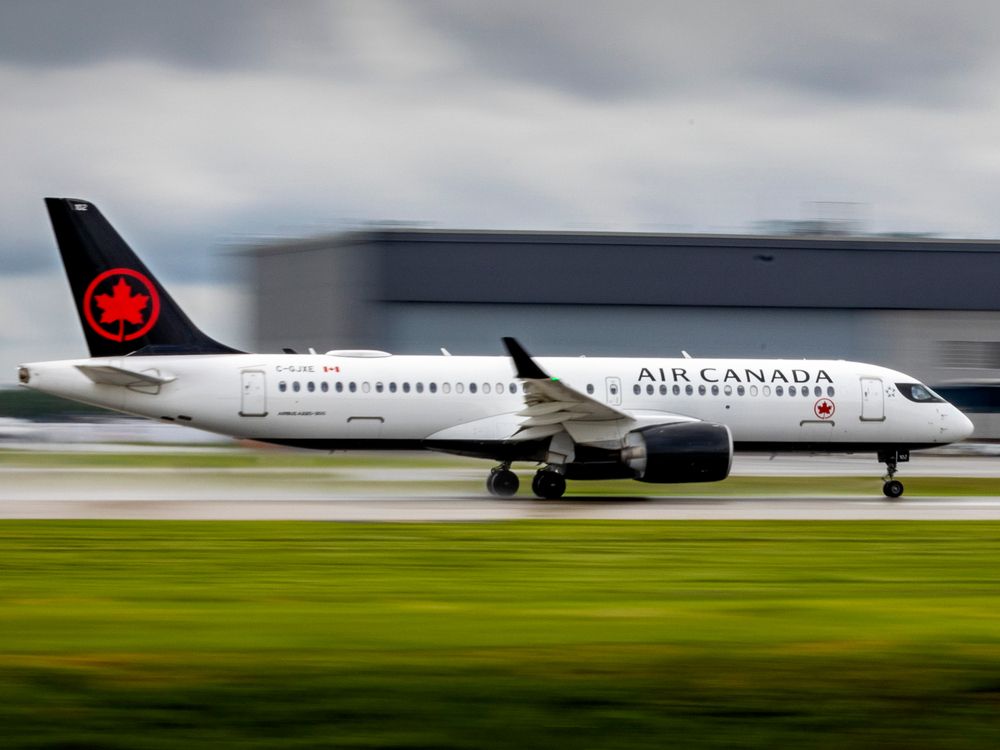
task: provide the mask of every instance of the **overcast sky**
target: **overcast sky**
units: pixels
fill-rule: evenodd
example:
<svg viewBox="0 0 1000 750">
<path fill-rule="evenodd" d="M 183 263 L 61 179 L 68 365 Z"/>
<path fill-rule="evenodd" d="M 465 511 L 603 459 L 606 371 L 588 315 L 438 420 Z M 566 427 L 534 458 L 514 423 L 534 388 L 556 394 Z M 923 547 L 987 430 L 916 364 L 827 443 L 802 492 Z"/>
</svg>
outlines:
<svg viewBox="0 0 1000 750">
<path fill-rule="evenodd" d="M 258 236 L 301 236 L 371 221 L 399 220 L 444 226 L 649 231 L 748 231 L 765 220 L 846 217 L 869 231 L 929 232 L 960 237 L 1000 237 L 1000 44 L 1000 4 L 987 2 L 847 1 L 533 2 L 247 2 L 240 0 L 2 0 L 0 15 L 0 382 L 13 382 L 16 362 L 86 354 L 41 199 L 49 194 L 94 200 L 207 332 L 239 346 L 250 344 L 238 267 L 224 251 Z"/>
</svg>

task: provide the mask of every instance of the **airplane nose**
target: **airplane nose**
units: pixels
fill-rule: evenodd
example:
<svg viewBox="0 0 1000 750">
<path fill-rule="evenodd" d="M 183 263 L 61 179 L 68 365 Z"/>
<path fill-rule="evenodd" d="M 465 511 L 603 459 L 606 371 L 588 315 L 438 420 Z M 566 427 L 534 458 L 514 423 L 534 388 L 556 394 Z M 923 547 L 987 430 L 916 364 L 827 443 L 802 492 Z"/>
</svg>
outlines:
<svg viewBox="0 0 1000 750">
<path fill-rule="evenodd" d="M 958 439 L 961 440 L 968 438 L 973 432 L 975 427 L 972 421 L 963 413 L 957 409 L 955 409 L 955 413 L 957 425 L 956 431 L 959 435 Z"/>
</svg>

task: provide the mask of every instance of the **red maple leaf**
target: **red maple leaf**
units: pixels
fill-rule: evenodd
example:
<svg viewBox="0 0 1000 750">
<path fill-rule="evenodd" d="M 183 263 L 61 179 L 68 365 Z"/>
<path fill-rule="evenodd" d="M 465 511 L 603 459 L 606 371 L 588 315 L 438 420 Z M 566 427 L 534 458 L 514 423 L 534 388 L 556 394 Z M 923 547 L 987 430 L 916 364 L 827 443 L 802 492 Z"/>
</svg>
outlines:
<svg viewBox="0 0 1000 750">
<path fill-rule="evenodd" d="M 819 404 L 817 408 L 817 412 L 822 415 L 828 415 L 831 413 L 832 407 L 829 402 L 824 401 Z"/>
<path fill-rule="evenodd" d="M 120 277 L 114 287 L 112 295 L 102 294 L 96 295 L 94 299 L 97 305 L 102 311 L 100 323 L 104 324 L 108 323 L 119 322 L 119 340 L 124 340 L 124 323 L 140 324 L 144 321 L 142 311 L 146 306 L 149 300 L 148 294 L 133 294 L 131 289 L 124 277 Z"/>
</svg>

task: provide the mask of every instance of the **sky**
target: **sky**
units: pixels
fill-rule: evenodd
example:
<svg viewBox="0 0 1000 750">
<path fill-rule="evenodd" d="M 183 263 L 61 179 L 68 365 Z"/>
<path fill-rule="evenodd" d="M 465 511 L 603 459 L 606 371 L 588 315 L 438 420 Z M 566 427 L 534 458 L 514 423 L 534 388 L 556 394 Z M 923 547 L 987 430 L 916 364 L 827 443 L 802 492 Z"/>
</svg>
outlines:
<svg viewBox="0 0 1000 750">
<path fill-rule="evenodd" d="M 478 1 L 257 2 L 249 0 L 2 0 L 0 9 L 0 383 L 14 382 L 17 362 L 85 356 L 86 350 L 44 211 L 44 196 L 80 197 L 96 203 L 205 332 L 238 347 L 253 345 L 239 248 L 262 239 L 306 236 L 387 221 L 445 227 L 620 231 L 749 232 L 772 220 L 845 219 L 864 231 L 929 233 L 958 237 L 1000 238 L 1000 46 L 995 43 L 1000 4 L 986 2 L 705 0 L 700 2 Z"/>
</svg>

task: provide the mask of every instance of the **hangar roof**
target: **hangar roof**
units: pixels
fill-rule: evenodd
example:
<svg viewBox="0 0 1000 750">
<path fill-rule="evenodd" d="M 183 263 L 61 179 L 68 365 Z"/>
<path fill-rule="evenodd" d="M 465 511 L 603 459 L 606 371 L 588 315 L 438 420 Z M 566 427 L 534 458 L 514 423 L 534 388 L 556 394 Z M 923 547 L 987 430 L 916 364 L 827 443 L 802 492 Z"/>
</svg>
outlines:
<svg viewBox="0 0 1000 750">
<path fill-rule="evenodd" d="M 468 302 L 743 307 L 1000 310 L 1000 241 L 886 237 L 718 235 L 533 232 L 380 228 L 253 248 L 258 256 L 304 252 L 359 251 L 367 263 L 373 264 L 378 281 L 373 291 L 380 300 L 406 302 Z"/>
</svg>

